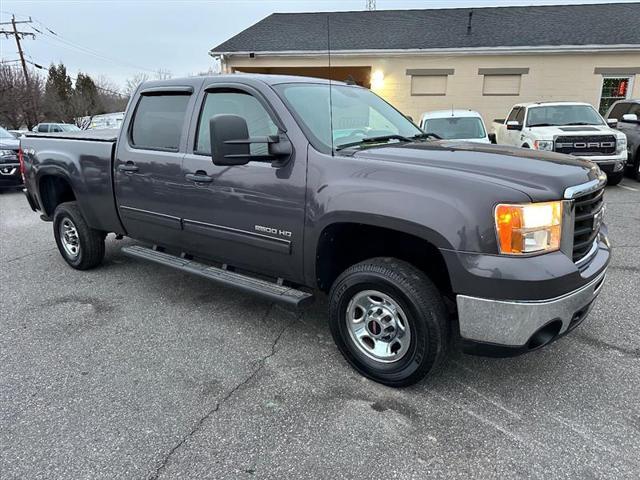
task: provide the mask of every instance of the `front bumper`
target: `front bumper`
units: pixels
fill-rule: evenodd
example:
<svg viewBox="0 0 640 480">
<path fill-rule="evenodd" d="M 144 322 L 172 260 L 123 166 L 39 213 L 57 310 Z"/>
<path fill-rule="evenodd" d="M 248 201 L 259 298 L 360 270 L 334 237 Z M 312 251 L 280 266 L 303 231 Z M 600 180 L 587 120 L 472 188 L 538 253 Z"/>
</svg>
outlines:
<svg viewBox="0 0 640 480">
<path fill-rule="evenodd" d="M 544 328 L 553 333 L 547 339 L 552 340 L 576 327 L 586 318 L 603 286 L 606 276 L 606 268 L 586 285 L 559 297 L 541 301 L 505 301 L 458 295 L 457 302 L 461 335 L 464 341 L 464 349 L 469 353 L 497 356 L 517 355 L 544 345 L 549 342 L 540 343 L 536 334 Z"/>
<path fill-rule="evenodd" d="M 20 170 L 20 166 L 18 162 L 8 161 L 10 162 L 0 161 L 0 189 L 18 188 L 23 184 L 21 175 Z"/>
<path fill-rule="evenodd" d="M 627 152 L 626 151 L 622 154 L 615 155 L 611 156 L 587 156 L 579 157 L 595 163 L 600 167 L 600 169 L 606 173 L 614 173 L 619 172 L 623 170 L 628 158 Z"/>
</svg>

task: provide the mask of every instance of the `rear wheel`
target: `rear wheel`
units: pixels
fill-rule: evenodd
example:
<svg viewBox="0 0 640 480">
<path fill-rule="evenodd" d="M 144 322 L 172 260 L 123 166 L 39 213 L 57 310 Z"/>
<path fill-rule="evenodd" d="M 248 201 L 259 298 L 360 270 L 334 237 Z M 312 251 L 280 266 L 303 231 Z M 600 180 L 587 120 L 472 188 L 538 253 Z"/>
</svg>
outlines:
<svg viewBox="0 0 640 480">
<path fill-rule="evenodd" d="M 330 294 L 330 327 L 336 345 L 349 363 L 363 375 L 383 384 L 395 387 L 407 386 L 417 382 L 434 370 L 444 358 L 448 341 L 448 328 L 443 300 L 438 290 L 424 273 L 408 263 L 394 258 L 375 258 L 352 266 L 340 275 L 332 287 Z"/>
<path fill-rule="evenodd" d="M 55 210 L 53 220 L 53 227 L 55 240 L 61 255 L 70 266 L 76 269 L 83 270 L 93 268 L 101 263 L 105 254 L 104 233 L 90 228 L 87 224 L 76 202 L 67 202 L 59 205 Z"/>
</svg>

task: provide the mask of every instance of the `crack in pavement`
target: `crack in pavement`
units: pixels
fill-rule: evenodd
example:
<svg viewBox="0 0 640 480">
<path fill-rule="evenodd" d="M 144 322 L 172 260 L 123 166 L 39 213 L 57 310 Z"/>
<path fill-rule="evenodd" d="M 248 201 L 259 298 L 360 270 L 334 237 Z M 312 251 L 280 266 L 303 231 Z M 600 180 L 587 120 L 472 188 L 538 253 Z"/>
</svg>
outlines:
<svg viewBox="0 0 640 480">
<path fill-rule="evenodd" d="M 264 368 L 266 361 L 277 353 L 276 348 L 281 338 L 285 332 L 293 323 L 287 323 L 280 331 L 273 341 L 271 347 L 270 353 L 258 359 L 253 365 L 259 365 L 242 381 L 235 386 L 220 400 L 216 403 L 214 407 L 207 412 L 197 421 L 189 432 L 181 438 L 181 440 L 170 449 L 152 475 L 147 479 L 152 480 L 157 480 L 168 465 L 173 455 L 192 437 L 200 430 L 207 420 L 211 418 L 223 405 L 228 400 L 240 389 L 254 379 L 259 372 Z M 262 317 L 260 321 L 263 322 L 267 319 L 275 304 L 271 303 Z M 302 312 L 297 318 L 301 318 Z"/>
<path fill-rule="evenodd" d="M 55 247 L 51 248 L 28 253 L 23 255 L 4 260 L 0 263 L 5 264 L 11 263 L 22 259 L 28 257 L 52 251 L 58 249 Z"/>
<path fill-rule="evenodd" d="M 614 266 L 609 266 L 609 269 L 614 270 L 630 271 L 635 272 L 640 272 L 640 267 L 636 266 L 622 266 L 612 265 Z"/>
<path fill-rule="evenodd" d="M 592 337 L 579 333 L 575 333 L 570 337 L 583 343 L 593 347 L 616 351 L 624 356 L 628 356 L 632 358 L 640 358 L 640 348 L 627 348 L 615 345 L 601 340 L 596 338 Z"/>
</svg>

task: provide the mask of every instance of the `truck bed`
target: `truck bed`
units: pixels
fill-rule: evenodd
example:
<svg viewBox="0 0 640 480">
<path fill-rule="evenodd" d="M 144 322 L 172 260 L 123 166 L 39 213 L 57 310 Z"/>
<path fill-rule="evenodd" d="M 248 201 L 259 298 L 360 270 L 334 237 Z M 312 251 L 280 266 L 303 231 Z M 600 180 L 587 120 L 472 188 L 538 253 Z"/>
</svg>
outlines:
<svg viewBox="0 0 640 480">
<path fill-rule="evenodd" d="M 29 132 L 24 135 L 27 137 L 52 138 L 60 139 L 79 140 L 84 140 L 102 142 L 116 142 L 119 133 L 119 129 L 94 129 L 92 130 L 87 130 L 75 132 L 63 132 L 47 133 Z"/>
<path fill-rule="evenodd" d="M 52 176 L 64 179 L 73 191 L 79 206 L 89 226 L 97 230 L 122 233 L 123 229 L 116 208 L 113 187 L 113 157 L 119 130 L 114 129 L 74 132 L 40 133 L 31 132 L 21 139 L 21 147 L 25 153 L 24 160 L 28 172 L 26 185 L 30 193 L 35 193 L 37 197 L 35 204 L 40 207 L 47 218 L 52 218 L 53 212 L 47 205 L 47 198 L 41 198 L 40 191 L 43 184 Z"/>
</svg>

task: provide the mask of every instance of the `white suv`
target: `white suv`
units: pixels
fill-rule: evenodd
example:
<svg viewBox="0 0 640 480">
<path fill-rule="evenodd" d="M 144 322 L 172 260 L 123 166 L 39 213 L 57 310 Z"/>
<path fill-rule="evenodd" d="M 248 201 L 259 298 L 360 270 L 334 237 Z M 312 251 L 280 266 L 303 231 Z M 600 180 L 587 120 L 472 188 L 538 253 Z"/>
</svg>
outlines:
<svg viewBox="0 0 640 480">
<path fill-rule="evenodd" d="M 481 143 L 491 143 L 488 136 L 486 127 L 480 113 L 470 110 L 442 110 L 423 113 L 420 120 L 420 127 L 426 132 L 435 134 L 444 139 L 465 141 Z"/>
</svg>

